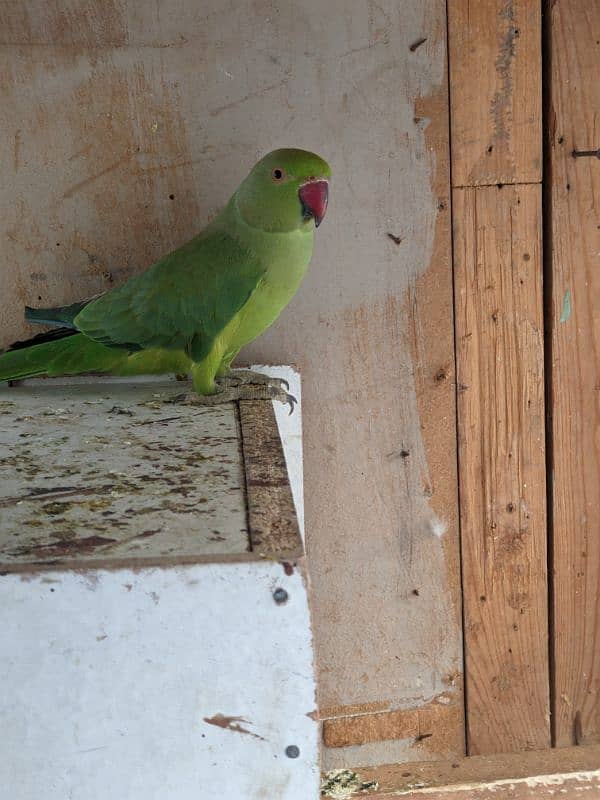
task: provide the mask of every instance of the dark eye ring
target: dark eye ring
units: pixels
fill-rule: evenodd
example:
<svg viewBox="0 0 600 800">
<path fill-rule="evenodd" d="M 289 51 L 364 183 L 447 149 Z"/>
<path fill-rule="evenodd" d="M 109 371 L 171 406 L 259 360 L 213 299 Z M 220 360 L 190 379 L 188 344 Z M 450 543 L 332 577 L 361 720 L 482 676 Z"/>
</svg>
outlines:
<svg viewBox="0 0 600 800">
<path fill-rule="evenodd" d="M 278 168 L 274 168 L 272 172 L 272 177 L 274 181 L 281 181 L 284 177 L 284 173 L 282 169 Z"/>
</svg>

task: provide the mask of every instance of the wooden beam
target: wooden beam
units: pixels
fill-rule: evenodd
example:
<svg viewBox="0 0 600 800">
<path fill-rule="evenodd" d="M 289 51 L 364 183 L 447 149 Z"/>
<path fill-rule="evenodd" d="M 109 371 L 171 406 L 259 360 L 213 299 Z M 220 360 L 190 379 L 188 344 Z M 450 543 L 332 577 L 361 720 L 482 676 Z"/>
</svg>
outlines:
<svg viewBox="0 0 600 800">
<path fill-rule="evenodd" d="M 541 187 L 522 186 L 455 189 L 453 193 L 459 447 L 459 477 L 461 513 L 468 753 L 478 754 L 540 748 L 549 745 L 547 609 L 543 319 L 541 268 Z"/>
<path fill-rule="evenodd" d="M 554 661 L 553 712 L 556 745 L 600 742 L 600 538 L 597 531 L 600 506 L 600 406 L 598 401 L 600 386 L 600 160 L 592 156 L 574 157 L 573 151 L 596 151 L 600 146 L 600 87 L 598 76 L 600 61 L 600 2 L 596 0 L 561 0 L 550 7 L 551 103 L 549 146 L 551 185 L 551 333 L 552 367 L 550 400 L 552 416 L 553 456 L 553 567 Z"/>
<path fill-rule="evenodd" d="M 458 186 L 541 181 L 542 164 L 541 131 L 541 4 L 527 0 L 448 0 L 448 5 L 452 162 L 453 185 Z"/>
<path fill-rule="evenodd" d="M 368 800 L 396 797 L 452 798 L 452 800 L 463 800 L 495 798 L 515 800 L 530 798 L 537 800 L 553 797 L 575 798 L 580 795 L 591 800 L 600 799 L 600 745 L 585 747 L 576 747 L 470 757 L 445 761 L 418 762 L 389 765 L 356 771 L 353 776 L 339 776 L 338 781 L 353 781 L 356 786 L 372 787 L 357 795 Z M 335 787 L 335 776 L 325 776 L 324 787 L 330 779 Z"/>
<path fill-rule="evenodd" d="M 550 800 L 557 797 L 572 800 L 581 797 L 585 800 L 600 800 L 600 773 L 585 773 L 580 775 L 561 774 L 535 777 L 520 780 L 494 781 L 483 785 L 473 784 L 445 787 L 433 791 L 417 789 L 401 794 L 406 798 L 426 798 L 426 800 Z M 360 792 L 362 800 L 376 800 L 384 795 Z M 397 793 L 391 796 L 397 797 Z"/>
</svg>

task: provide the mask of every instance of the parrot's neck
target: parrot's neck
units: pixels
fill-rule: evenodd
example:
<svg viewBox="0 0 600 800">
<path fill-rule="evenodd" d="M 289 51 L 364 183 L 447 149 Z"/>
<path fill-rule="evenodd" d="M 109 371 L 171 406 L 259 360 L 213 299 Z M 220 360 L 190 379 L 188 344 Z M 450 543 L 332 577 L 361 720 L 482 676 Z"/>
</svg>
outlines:
<svg viewBox="0 0 600 800">
<path fill-rule="evenodd" d="M 238 221 L 246 228 L 264 235 L 273 236 L 286 236 L 290 234 L 309 234 L 312 236 L 315 228 L 313 219 L 301 218 L 297 227 L 290 228 L 290 230 L 283 230 L 281 231 L 265 229 L 251 224 L 246 220 L 240 208 L 237 193 L 230 198 L 230 199 L 220 216 L 222 216 L 229 221 L 233 220 Z"/>
<path fill-rule="evenodd" d="M 246 222 L 237 207 L 235 194 L 215 221 L 238 240 L 241 245 L 255 255 L 263 264 L 267 274 L 267 280 L 273 283 L 284 282 L 286 289 L 295 282 L 295 292 L 307 269 L 312 253 L 314 238 L 314 225 L 306 225 L 288 232 L 272 232 L 253 227 Z"/>
</svg>

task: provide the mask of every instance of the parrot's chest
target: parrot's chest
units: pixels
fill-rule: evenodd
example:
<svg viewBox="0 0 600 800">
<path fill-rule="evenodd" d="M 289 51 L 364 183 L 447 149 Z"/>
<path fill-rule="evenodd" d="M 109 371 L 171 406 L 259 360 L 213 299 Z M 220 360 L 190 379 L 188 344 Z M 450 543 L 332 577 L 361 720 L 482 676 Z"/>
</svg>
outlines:
<svg viewBox="0 0 600 800">
<path fill-rule="evenodd" d="M 296 293 L 305 275 L 312 253 L 312 235 L 296 234 L 289 240 L 273 241 L 270 248 L 263 255 L 266 272 L 265 277 L 249 299 L 246 305 L 240 314 L 239 325 L 235 334 L 233 344 L 237 347 L 243 346 L 257 337 L 274 322 Z"/>
</svg>

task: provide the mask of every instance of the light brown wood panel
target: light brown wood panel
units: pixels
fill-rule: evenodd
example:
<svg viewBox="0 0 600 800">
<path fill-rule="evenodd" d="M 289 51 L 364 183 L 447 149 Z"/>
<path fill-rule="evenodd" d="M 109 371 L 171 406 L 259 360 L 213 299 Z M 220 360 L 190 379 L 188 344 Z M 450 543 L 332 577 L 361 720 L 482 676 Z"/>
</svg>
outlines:
<svg viewBox="0 0 600 800">
<path fill-rule="evenodd" d="M 439 0 L 302 2 L 165 0 L 159 3 L 24 0 L 0 5 L 0 186 L 2 249 L 0 346 L 33 330 L 22 323 L 22 304 L 66 303 L 117 284 L 197 232 L 228 197 L 257 158 L 274 147 L 299 146 L 319 152 L 331 162 L 334 175 L 327 218 L 317 232 L 313 262 L 301 291 L 273 328 L 242 355 L 244 361 L 296 364 L 302 371 L 307 548 L 310 555 L 320 706 L 337 706 L 341 717 L 357 704 L 376 704 L 394 710 L 425 704 L 444 691 L 462 708 L 462 665 L 458 552 L 449 182 L 445 7 Z M 432 756 L 410 737 L 328 750 L 329 765 L 376 763 Z M 463 725 L 453 707 L 446 723 L 448 755 L 464 752 Z"/>
<path fill-rule="evenodd" d="M 540 185 L 456 189 L 453 193 L 460 487 L 466 666 L 467 741 L 470 755 L 539 748 L 549 745 L 545 459 L 543 318 L 541 256 L 541 189 Z"/>
<path fill-rule="evenodd" d="M 377 790 L 360 796 L 372 798 L 399 797 L 450 798 L 463 797 L 468 800 L 473 797 L 496 797 L 514 800 L 521 797 L 541 798 L 550 797 L 572 798 L 581 795 L 586 798 L 600 797 L 600 746 L 591 746 L 563 748 L 484 756 L 475 756 L 443 762 L 442 761 L 399 764 L 359 770 L 354 781 L 364 785 L 377 783 Z M 532 793 L 518 794 L 528 789 L 536 790 Z"/>
<path fill-rule="evenodd" d="M 553 700 L 556 744 L 600 742 L 600 337 L 600 160 L 595 157 L 573 157 L 573 150 L 595 150 L 600 147 L 600 6 L 599 0 L 562 0 L 551 5 L 550 17 L 551 57 L 551 123 L 549 132 L 551 179 L 551 248 L 552 294 L 551 303 L 552 351 L 551 400 L 553 447 L 553 539 L 554 653 L 555 675 Z"/>
<path fill-rule="evenodd" d="M 469 784 L 461 786 L 451 786 L 425 792 L 417 788 L 402 795 L 407 800 L 416 800 L 420 798 L 428 800 L 550 800 L 554 799 L 563 800 L 600 800 L 600 774 L 596 772 L 589 774 L 556 774 L 518 780 L 496 781 L 492 780 L 486 784 Z M 361 800 L 381 800 L 386 794 L 367 791 L 360 794 Z M 396 793 L 386 795 L 388 797 L 397 797 Z"/>
<path fill-rule="evenodd" d="M 449 51 L 452 140 L 452 180 L 454 186 L 481 185 L 503 183 L 536 182 L 541 181 L 542 161 L 541 129 L 542 122 L 541 99 L 541 3 L 530 0 L 448 0 Z"/>
</svg>

